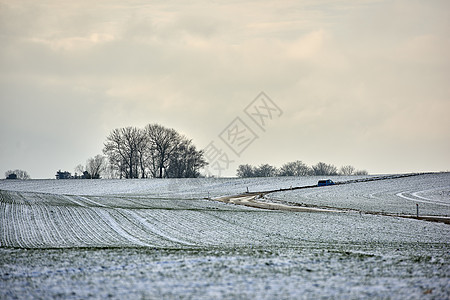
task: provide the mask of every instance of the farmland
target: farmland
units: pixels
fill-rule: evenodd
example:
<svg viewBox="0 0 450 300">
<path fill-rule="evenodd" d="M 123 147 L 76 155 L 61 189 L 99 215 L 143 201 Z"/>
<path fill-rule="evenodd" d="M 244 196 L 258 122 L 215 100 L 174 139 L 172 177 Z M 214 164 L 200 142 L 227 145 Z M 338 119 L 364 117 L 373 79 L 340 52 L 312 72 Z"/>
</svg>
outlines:
<svg viewBox="0 0 450 300">
<path fill-rule="evenodd" d="M 300 298 L 334 297 L 383 298 L 448 298 L 450 293 L 450 226 L 442 223 L 396 217 L 396 215 L 415 215 L 417 203 L 422 215 L 450 217 L 450 173 L 437 173 L 298 190 L 289 188 L 316 184 L 319 177 L 234 178 L 119 180 L 0 180 L 0 253 L 1 298 L 10 299 L 27 297 L 46 298 L 132 298 Z M 331 212 L 298 212 L 262 209 L 217 201 L 221 197 L 275 189 L 288 189 L 265 195 L 261 201 L 335 210 Z M 336 182 L 354 180 L 359 177 L 330 177 Z"/>
</svg>

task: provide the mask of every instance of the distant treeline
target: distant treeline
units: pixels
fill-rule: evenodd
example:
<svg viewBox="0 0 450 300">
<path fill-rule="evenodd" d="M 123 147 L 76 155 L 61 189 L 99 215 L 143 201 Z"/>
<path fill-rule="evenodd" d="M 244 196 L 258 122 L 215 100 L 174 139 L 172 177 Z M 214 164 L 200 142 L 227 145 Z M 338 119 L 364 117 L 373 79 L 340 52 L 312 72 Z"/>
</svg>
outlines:
<svg viewBox="0 0 450 300">
<path fill-rule="evenodd" d="M 314 175 L 319 176 L 348 175 L 368 175 L 367 170 L 356 170 L 353 166 L 349 165 L 343 166 L 339 169 L 333 165 L 320 162 L 310 167 L 301 161 L 297 161 L 285 163 L 281 168 L 274 167 L 268 164 L 262 164 L 256 167 L 248 164 L 240 165 L 238 167 L 236 176 L 241 177 L 263 177 L 286 176 L 310 176 Z"/>
</svg>

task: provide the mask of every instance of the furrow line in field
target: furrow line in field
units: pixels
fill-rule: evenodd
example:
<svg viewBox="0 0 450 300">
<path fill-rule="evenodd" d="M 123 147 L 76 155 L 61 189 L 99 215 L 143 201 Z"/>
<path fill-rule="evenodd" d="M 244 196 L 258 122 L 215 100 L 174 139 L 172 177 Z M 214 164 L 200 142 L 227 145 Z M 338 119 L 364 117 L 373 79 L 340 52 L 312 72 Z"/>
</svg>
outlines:
<svg viewBox="0 0 450 300">
<path fill-rule="evenodd" d="M 210 215 L 208 212 L 211 222 L 212 226 L 207 229 L 210 233 L 212 228 L 215 229 L 215 234 L 207 234 L 203 237 L 211 244 L 223 244 L 224 242 L 228 243 L 232 240 L 234 244 L 248 244 L 248 237 L 250 236 L 255 239 L 259 239 L 258 234 L 254 232 L 250 232 L 243 226 L 239 226 L 246 223 L 237 224 L 236 217 L 228 219 L 220 217 L 211 213 Z M 226 231 L 221 231 L 220 228 L 226 228 Z"/>
<path fill-rule="evenodd" d="M 33 216 L 36 226 L 31 227 L 31 230 L 33 230 L 40 235 L 45 246 L 49 246 L 55 244 L 52 241 L 51 234 L 46 225 L 46 217 L 44 213 L 40 208 L 39 206 L 35 205 L 27 205 L 27 209 Z"/>
<path fill-rule="evenodd" d="M 27 203 L 23 196 L 21 192 L 12 192 L 14 193 L 13 197 L 14 197 L 18 204 L 27 204 Z"/>
<path fill-rule="evenodd" d="M 18 227 L 25 229 L 21 231 L 25 233 L 30 233 L 27 247 L 57 247 L 62 244 L 65 240 L 60 232 L 63 230 L 65 223 L 61 222 L 57 225 L 55 220 L 59 218 L 58 214 L 51 213 L 57 206 L 35 205 L 30 206 L 22 205 L 23 210 L 21 214 L 24 216 L 31 215 L 29 220 L 22 221 L 25 223 Z"/>
<path fill-rule="evenodd" d="M 64 211 L 65 218 L 64 220 L 70 235 L 75 240 L 78 245 L 86 246 L 90 246 L 90 243 L 92 232 L 95 232 L 95 227 L 89 221 L 90 218 L 87 218 L 84 213 L 86 210 L 89 211 L 89 208 L 81 207 L 67 207 Z"/>
<path fill-rule="evenodd" d="M 85 196 L 76 196 L 83 201 L 88 203 L 95 207 L 97 206 L 104 207 L 108 207 L 104 205 L 89 198 Z"/>
<path fill-rule="evenodd" d="M 206 216 L 199 212 L 201 211 L 177 210 L 174 211 L 160 211 L 161 216 L 159 219 L 160 221 L 165 219 L 169 221 L 165 222 L 161 222 L 166 230 L 170 235 L 175 237 L 179 239 L 182 238 L 192 244 L 204 244 L 204 235 L 198 234 L 205 230 L 209 230 L 215 226 L 211 221 L 211 219 L 206 220 Z M 175 219 L 177 222 L 170 222 L 171 219 Z"/>
<path fill-rule="evenodd" d="M 216 226 L 203 214 L 199 211 L 189 211 L 187 210 L 182 212 L 178 211 L 174 211 L 174 216 L 177 221 L 176 226 L 172 225 L 171 228 L 172 234 L 176 236 L 181 236 L 192 244 L 197 244 L 204 245 L 206 241 L 204 232 L 210 230 Z"/>
<path fill-rule="evenodd" d="M 11 205 L 12 204 L 3 202 L 3 198 L 0 203 L 1 207 L 0 216 L 0 246 L 6 246 L 11 245 L 13 240 L 11 235 L 14 231 L 12 229 L 12 223 L 10 219 L 9 221 L 9 217 L 11 214 Z"/>
<path fill-rule="evenodd" d="M 100 217 L 96 209 L 90 209 L 86 211 L 89 215 L 92 221 L 92 226 L 96 228 L 95 232 L 95 236 L 98 240 L 107 245 L 114 245 L 120 243 L 125 244 L 129 241 L 115 231 L 111 229 L 110 225 L 107 221 Z"/>
<path fill-rule="evenodd" d="M 6 203 L 11 203 L 12 205 L 13 201 L 13 200 L 10 194 L 6 191 L 0 190 L 0 201 Z"/>
<path fill-rule="evenodd" d="M 146 243 L 145 243 L 131 235 L 126 232 L 116 221 L 110 214 L 106 209 L 100 208 L 94 208 L 93 210 L 107 223 L 109 224 L 111 229 L 118 233 L 118 234 L 129 242 L 130 242 L 134 245 L 143 246 L 152 246 Z"/>
<path fill-rule="evenodd" d="M 164 231 L 168 234 L 179 239 L 182 238 L 188 242 L 195 245 L 217 245 L 224 240 L 224 236 L 230 231 L 230 228 L 218 226 L 211 216 L 207 215 L 200 211 L 191 211 L 187 210 L 183 211 L 178 210 L 174 211 L 166 211 L 167 216 L 159 217 L 158 219 L 163 225 Z M 165 219 L 169 220 L 172 218 L 177 221 L 169 224 L 160 221 Z"/>
<path fill-rule="evenodd" d="M 42 232 L 36 229 L 39 228 L 38 224 L 39 220 L 35 213 L 31 210 L 29 206 L 25 204 L 20 204 L 16 206 L 19 208 L 16 212 L 15 220 L 18 221 L 17 225 L 20 233 L 19 235 L 23 240 L 25 247 L 29 247 L 28 245 L 31 245 L 31 247 L 39 246 L 39 242 L 44 245 Z"/>
<path fill-rule="evenodd" d="M 85 208 L 81 209 L 76 209 L 76 213 L 79 217 L 77 218 L 81 221 L 78 226 L 80 234 L 82 232 L 82 237 L 83 243 L 87 244 L 94 243 L 98 243 L 101 245 L 106 245 L 108 246 L 113 244 L 116 242 L 121 242 L 120 236 L 112 230 L 107 222 L 100 217 L 96 211 L 92 208 Z"/>
<path fill-rule="evenodd" d="M 106 196 L 101 198 L 104 202 L 108 204 L 108 207 L 112 207 L 131 208 L 145 208 L 142 204 L 138 203 L 138 205 L 128 197 L 125 200 L 124 196 L 120 197 L 116 197 Z"/>
<path fill-rule="evenodd" d="M 32 226 L 31 221 L 32 220 L 22 221 L 22 219 L 26 219 L 25 213 L 26 212 L 22 211 L 23 205 L 21 204 L 12 204 L 11 207 L 11 211 L 12 213 L 9 219 L 13 228 L 12 229 L 14 233 L 15 239 L 15 243 L 10 246 L 14 246 L 12 247 L 18 246 L 24 248 L 27 243 L 27 240 L 33 240 L 29 236 L 30 233 L 24 225 Z"/>
<path fill-rule="evenodd" d="M 39 205 L 56 206 L 63 206 L 67 205 L 67 200 L 61 195 L 50 194 L 42 193 L 34 193 L 32 194 L 33 198 L 33 204 Z"/>
<path fill-rule="evenodd" d="M 214 224 L 211 219 L 215 218 L 214 217 L 210 215 L 208 211 L 190 211 L 185 213 L 186 216 L 185 221 L 188 224 L 196 225 L 195 229 L 204 228 L 214 225 Z"/>
<path fill-rule="evenodd" d="M 135 240 L 139 240 L 140 242 L 150 244 L 150 240 L 156 236 L 142 228 L 144 227 L 138 223 L 132 218 L 120 212 L 115 208 L 113 209 L 108 209 L 107 213 L 108 213 L 112 221 L 113 219 L 117 225 L 122 229 L 121 233 L 125 232 L 127 234 L 125 237 L 132 236 Z M 128 237 L 125 243 L 130 243 L 130 239 Z M 160 240 L 158 237 L 156 241 L 157 244 Z M 123 233 L 121 236 L 123 239 L 124 237 Z M 155 243 L 155 239 L 151 242 Z M 113 231 L 111 228 L 108 230 Z"/>
<path fill-rule="evenodd" d="M 133 196 L 125 196 L 127 195 L 117 196 L 108 195 L 106 196 L 102 196 L 101 198 L 104 203 L 105 203 L 107 207 L 112 208 L 122 208 L 139 209 L 152 208 L 154 207 L 149 207 L 148 204 L 144 204 L 140 201 L 134 201 L 132 200 Z M 96 198 L 100 198 L 101 197 L 96 197 Z"/>
<path fill-rule="evenodd" d="M 22 199 L 23 203 L 28 205 L 33 206 L 39 203 L 35 200 L 36 196 L 36 193 L 18 192 L 17 191 L 17 195 Z"/>
<path fill-rule="evenodd" d="M 193 232 L 191 228 L 196 222 L 186 222 L 188 211 L 184 210 L 181 214 L 179 210 L 158 210 L 154 212 L 156 213 L 153 219 L 158 223 L 154 223 L 162 228 L 164 233 L 174 239 L 179 240 L 183 240 L 185 243 L 193 245 L 196 241 L 191 238 Z"/>
<path fill-rule="evenodd" d="M 83 245 L 88 244 L 85 240 L 88 234 L 83 228 L 84 224 L 83 222 L 84 218 L 79 213 L 82 208 L 76 207 L 58 207 L 58 213 L 54 219 L 54 223 L 58 225 L 55 229 L 61 236 L 61 242 L 58 246 L 64 247 L 68 246 Z"/>
<path fill-rule="evenodd" d="M 130 204 L 132 208 L 144 208 L 142 209 L 149 208 L 155 208 L 154 205 L 152 206 L 154 199 L 143 198 L 139 197 L 130 197 L 126 199 Z"/>
<path fill-rule="evenodd" d="M 122 226 L 127 229 L 128 232 L 134 236 L 149 243 L 150 242 L 160 245 L 170 246 L 174 246 L 177 244 L 164 236 L 160 233 L 158 228 L 153 228 L 149 222 L 144 218 L 135 212 L 128 209 L 119 208 L 115 210 L 113 216 L 122 221 Z M 155 211 L 148 212 L 153 215 Z M 152 238 L 152 240 L 149 239 Z"/>
<path fill-rule="evenodd" d="M 139 224 L 161 239 L 166 240 L 172 242 L 176 244 L 187 245 L 193 246 L 194 244 L 176 237 L 155 225 L 148 221 L 148 220 L 137 213 L 131 210 L 123 209 L 117 209 L 121 214 L 126 215 L 129 220 L 133 223 L 135 227 Z M 155 211 L 151 211 L 152 215 Z"/>
<path fill-rule="evenodd" d="M 189 238 L 189 242 L 197 244 L 214 243 L 210 240 L 214 239 L 216 245 L 218 240 L 221 240 L 221 237 L 229 233 L 230 229 L 229 227 L 225 227 L 217 224 L 216 220 L 208 214 L 198 211 L 177 210 L 171 211 L 162 210 L 158 211 L 157 220 L 168 234 L 175 237 L 185 239 Z M 175 218 L 176 222 L 171 221 Z M 212 232 L 212 234 L 206 234 L 208 233 Z"/>
<path fill-rule="evenodd" d="M 53 221 L 54 217 L 51 211 L 48 207 L 49 206 L 39 205 L 32 205 L 31 208 L 35 211 L 39 211 L 40 216 L 41 220 L 41 231 L 45 232 L 48 237 L 48 246 L 58 244 L 61 242 L 61 237 L 58 238 L 59 229 L 56 228 L 52 225 L 54 225 Z"/>
<path fill-rule="evenodd" d="M 100 243 L 109 244 L 104 242 L 104 238 L 100 234 L 101 231 L 96 219 L 103 220 L 97 216 L 93 216 L 91 215 L 93 212 L 91 207 L 84 208 L 73 208 L 73 217 L 72 221 L 77 225 L 73 228 L 75 233 L 81 241 L 81 243 L 86 245 L 95 244 L 95 240 Z M 109 226 L 107 231 L 110 231 Z"/>
<path fill-rule="evenodd" d="M 9 236 L 9 240 L 7 242 L 6 246 L 17 246 L 22 247 L 18 239 L 19 230 L 16 230 L 16 226 L 17 228 L 16 222 L 14 218 L 16 214 L 14 209 L 17 209 L 14 204 L 10 203 L 7 203 L 5 209 L 5 215 L 3 220 L 2 221 L 7 227 L 8 232 L 11 233 L 7 236 Z"/>
<path fill-rule="evenodd" d="M 105 225 L 107 224 L 100 225 L 100 219 L 98 215 L 93 212 L 92 208 L 82 207 L 84 208 L 77 207 L 73 207 L 70 214 L 71 220 L 75 226 L 71 227 L 70 229 L 80 242 L 80 244 L 88 246 L 97 244 L 107 246 L 111 244 L 110 242 L 107 242 L 106 238 L 110 232 L 110 228 Z M 105 227 L 107 227 L 105 231 Z"/>
<path fill-rule="evenodd" d="M 278 230 L 274 230 L 276 224 L 271 224 L 270 222 L 274 216 L 278 215 L 278 213 L 268 212 L 261 212 L 250 218 L 251 222 L 246 222 L 246 215 L 239 215 L 238 223 L 240 221 L 245 225 L 248 230 L 254 233 L 253 236 L 257 235 L 261 241 L 270 242 L 275 241 L 284 242 L 287 240 L 292 241 L 291 235 L 286 234 L 282 233 Z"/>
<path fill-rule="evenodd" d="M 54 242 L 53 245 L 57 245 L 59 247 L 65 247 L 71 245 L 76 245 L 75 241 L 73 241 L 73 237 L 68 231 L 69 226 L 68 225 L 65 217 L 64 217 L 64 211 L 68 211 L 67 207 L 53 206 L 44 206 L 46 209 L 46 213 L 48 214 L 48 218 L 46 218 L 46 222 L 49 230 L 54 238 Z"/>
<path fill-rule="evenodd" d="M 82 207 L 88 207 L 85 204 L 77 200 L 76 200 L 71 196 L 66 195 L 62 195 L 65 199 Z"/>
<path fill-rule="evenodd" d="M 153 245 L 166 246 L 176 246 L 176 243 L 167 239 L 163 236 L 159 234 L 158 230 L 153 231 L 151 227 L 152 226 L 148 226 L 148 222 L 144 218 L 140 219 L 139 215 L 133 210 L 120 208 L 111 211 L 112 215 L 128 233 L 145 242 Z M 152 210 L 151 214 L 155 213 Z"/>
<path fill-rule="evenodd" d="M 230 232 L 237 232 L 227 224 L 221 220 L 217 218 L 208 211 L 193 211 L 189 214 L 189 218 L 185 221 L 189 224 L 192 224 L 190 229 L 189 229 L 192 233 L 193 237 L 200 241 L 204 244 L 209 245 L 219 245 L 225 242 L 230 235 Z"/>
<path fill-rule="evenodd" d="M 247 216 L 247 213 L 227 214 L 226 215 L 222 214 L 218 215 L 214 212 L 205 212 L 210 218 L 212 223 L 218 228 L 227 228 L 226 232 L 232 240 L 238 241 L 238 244 L 246 244 L 252 241 L 257 240 L 264 240 L 266 237 L 262 234 L 260 230 L 249 226 L 246 221 L 242 216 L 243 215 Z"/>
<path fill-rule="evenodd" d="M 8 232 L 7 222 L 5 222 L 5 221 L 7 214 L 8 208 L 7 210 L 7 205 L 3 200 L 2 195 L 0 190 L 0 247 L 5 246 L 7 243 L 9 230 Z"/>
<path fill-rule="evenodd" d="M 99 215 L 99 211 L 103 211 L 105 208 L 88 208 L 78 212 L 81 213 L 86 214 L 85 220 L 85 224 L 83 227 L 87 233 L 86 236 L 90 238 L 90 243 L 95 241 L 103 245 L 108 245 L 125 244 L 129 241 L 119 233 L 112 228 L 109 222 L 102 217 L 102 215 Z"/>
<path fill-rule="evenodd" d="M 68 207 L 53 206 L 53 208 L 57 213 L 53 219 L 53 223 L 54 229 L 59 235 L 61 241 L 64 241 L 65 246 L 74 246 L 79 245 L 81 240 L 72 234 L 70 229 L 74 227 L 69 222 L 71 214 Z"/>
<path fill-rule="evenodd" d="M 28 205 L 22 204 L 17 204 L 13 206 L 14 208 L 13 222 L 15 229 L 17 241 L 20 247 L 34 247 L 39 246 L 38 241 L 42 240 L 39 234 L 35 229 L 37 227 L 36 218 L 31 210 L 28 209 Z"/>
<path fill-rule="evenodd" d="M 37 205 L 33 205 L 30 207 L 34 211 L 36 211 L 39 216 L 40 224 L 40 232 L 47 237 L 46 246 L 51 246 L 57 244 L 59 244 L 60 240 L 56 239 L 54 231 L 52 230 L 51 223 L 49 219 L 53 218 L 48 209 L 48 206 Z"/>
<path fill-rule="evenodd" d="M 122 206 L 120 207 L 127 207 L 127 204 L 129 208 L 145 208 L 147 207 L 140 202 L 142 201 L 136 201 L 130 197 L 126 199 L 125 199 L 121 197 L 121 199 L 120 197 L 121 202 L 119 202 Z M 112 199 L 108 199 L 111 201 L 112 203 Z"/>
<path fill-rule="evenodd" d="M 199 211 L 194 211 L 186 210 L 182 211 L 178 210 L 170 211 L 162 210 L 156 215 L 152 214 L 151 220 L 153 220 L 153 225 L 162 230 L 167 235 L 177 239 L 183 239 L 183 241 L 192 245 L 204 245 L 206 241 L 204 232 L 209 232 L 215 228 L 215 224 L 211 222 L 211 218 L 203 214 Z M 220 235 L 227 231 L 228 229 L 221 227 Z M 216 232 L 214 236 L 217 236 L 218 232 Z"/>
<path fill-rule="evenodd" d="M 395 194 L 395 195 L 404 199 L 416 202 L 427 203 L 443 206 L 449 206 L 450 208 L 450 204 L 444 203 L 442 202 L 438 203 L 434 201 L 432 201 L 421 199 L 413 198 L 406 196 L 407 192 L 402 192 Z"/>
</svg>

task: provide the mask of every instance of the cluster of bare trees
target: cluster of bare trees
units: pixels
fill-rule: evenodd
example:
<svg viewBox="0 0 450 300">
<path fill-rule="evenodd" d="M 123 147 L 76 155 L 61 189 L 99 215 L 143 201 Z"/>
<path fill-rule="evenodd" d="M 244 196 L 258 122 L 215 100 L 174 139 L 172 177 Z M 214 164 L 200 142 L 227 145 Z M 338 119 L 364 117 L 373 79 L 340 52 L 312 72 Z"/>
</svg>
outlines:
<svg viewBox="0 0 450 300">
<path fill-rule="evenodd" d="M 75 178 L 94 179 L 100 179 L 102 175 L 106 173 L 107 167 L 107 162 L 105 157 L 99 154 L 92 158 L 90 158 L 86 161 L 86 165 L 84 166 L 80 164 L 75 169 Z"/>
<path fill-rule="evenodd" d="M 277 168 L 268 164 L 262 164 L 259 166 L 255 167 L 248 164 L 238 166 L 237 173 L 237 177 L 263 177 L 286 176 L 310 176 L 314 175 L 321 176 L 346 175 L 366 175 L 369 173 L 365 170 L 356 170 L 353 166 L 349 165 L 343 166 L 339 169 L 333 165 L 320 162 L 310 167 L 301 161 L 287 162 L 281 168 Z"/>
<path fill-rule="evenodd" d="M 203 151 L 198 151 L 190 140 L 173 129 L 157 124 L 149 124 L 145 128 L 129 127 L 114 129 L 107 138 L 104 144 L 103 152 L 108 158 L 109 166 L 111 177 L 122 178 L 147 178 L 151 177 L 164 178 L 198 177 L 200 174 L 199 170 L 208 164 L 203 156 Z"/>
<path fill-rule="evenodd" d="M 31 178 L 29 174 L 25 171 L 23 170 L 18 169 L 14 170 L 9 170 L 5 172 L 5 177 L 9 179 L 29 179 Z"/>
</svg>

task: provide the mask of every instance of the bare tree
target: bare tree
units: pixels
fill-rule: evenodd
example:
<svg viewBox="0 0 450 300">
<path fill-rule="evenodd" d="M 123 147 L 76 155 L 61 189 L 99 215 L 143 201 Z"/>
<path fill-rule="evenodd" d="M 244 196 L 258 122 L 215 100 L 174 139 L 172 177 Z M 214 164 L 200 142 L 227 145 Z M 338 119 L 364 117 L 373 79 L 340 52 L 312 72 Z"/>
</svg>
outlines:
<svg viewBox="0 0 450 300">
<path fill-rule="evenodd" d="M 86 167 L 81 164 L 80 164 L 76 166 L 75 169 L 74 168 L 76 174 L 83 174 L 83 173 L 86 169 Z"/>
<path fill-rule="evenodd" d="M 271 177 L 276 176 L 278 172 L 276 167 L 274 167 L 268 164 L 262 164 L 258 167 L 254 169 L 256 170 L 254 172 L 256 177 Z"/>
<path fill-rule="evenodd" d="M 141 146 L 142 135 L 142 131 L 135 127 L 127 127 L 113 130 L 107 138 L 107 141 L 105 142 L 103 152 L 109 157 L 109 161 L 111 165 L 115 166 L 119 173 L 121 179 L 123 175 L 126 178 L 138 178 L 139 154 L 138 148 Z"/>
<path fill-rule="evenodd" d="M 151 158 L 152 166 L 156 168 L 153 172 L 153 174 L 160 178 L 167 177 L 166 171 L 171 157 L 174 152 L 175 152 L 182 141 L 180 136 L 174 129 L 170 129 L 166 128 L 161 125 L 157 124 L 148 124 L 145 129 L 147 136 L 149 145 L 148 146 L 151 154 Z"/>
<path fill-rule="evenodd" d="M 305 164 L 301 161 L 297 160 L 297 161 L 287 163 L 282 166 L 279 173 L 280 176 L 306 176 L 311 174 L 312 170 Z"/>
<path fill-rule="evenodd" d="M 104 145 L 103 153 L 108 156 L 110 165 L 118 174 L 119 178 L 126 177 L 127 179 L 125 168 L 126 163 L 125 162 L 127 157 L 126 150 L 123 145 L 122 133 L 122 129 L 114 129 L 107 138 L 107 139 Z"/>
<path fill-rule="evenodd" d="M 176 149 L 172 154 L 170 160 L 167 170 L 167 177 L 175 177 L 179 178 L 183 177 L 188 178 L 192 178 L 199 177 L 200 173 L 199 170 L 208 164 L 207 163 L 203 156 L 203 151 L 198 151 L 194 145 L 193 145 L 191 140 L 189 140 L 185 137 L 181 137 L 181 141 Z"/>
<path fill-rule="evenodd" d="M 135 141 L 135 146 L 137 158 L 137 162 L 140 172 L 140 177 L 142 178 L 146 178 L 148 177 L 147 173 L 146 156 L 148 152 L 148 137 L 146 134 L 145 130 L 141 129 L 139 129 L 139 131 L 136 136 Z"/>
<path fill-rule="evenodd" d="M 104 156 L 100 155 L 96 155 L 95 157 L 88 159 L 87 163 L 86 164 L 86 170 L 89 174 L 91 179 L 97 179 L 101 178 L 102 173 L 106 170 L 106 160 Z"/>
<path fill-rule="evenodd" d="M 320 162 L 313 166 L 312 165 L 313 174 L 318 176 L 333 175 L 337 175 L 337 169 L 334 165 L 328 164 L 321 162 Z"/>
<path fill-rule="evenodd" d="M 340 175 L 349 176 L 354 174 L 355 170 L 355 168 L 354 167 L 350 165 L 345 165 L 347 166 L 342 166 L 339 171 L 339 173 Z"/>
<path fill-rule="evenodd" d="M 247 177 L 253 177 L 255 176 L 254 167 L 248 164 L 244 164 L 246 165 L 239 165 L 237 171 L 237 176 L 242 178 Z"/>
</svg>

